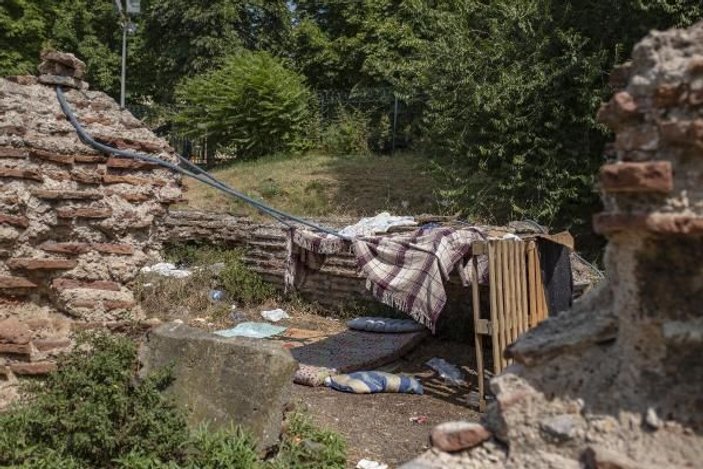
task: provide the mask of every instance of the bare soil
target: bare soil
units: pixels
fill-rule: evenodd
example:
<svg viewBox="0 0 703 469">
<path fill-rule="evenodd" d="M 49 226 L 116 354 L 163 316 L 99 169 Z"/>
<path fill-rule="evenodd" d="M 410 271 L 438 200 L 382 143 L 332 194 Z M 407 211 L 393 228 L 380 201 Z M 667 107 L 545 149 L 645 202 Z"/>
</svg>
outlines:
<svg viewBox="0 0 703 469">
<path fill-rule="evenodd" d="M 395 363 L 382 369 L 390 372 L 412 374 L 422 382 L 425 395 L 391 394 L 358 395 L 340 392 L 325 387 L 317 388 L 294 385 L 294 400 L 298 406 L 306 410 L 316 424 L 338 432 L 346 439 L 348 450 L 348 467 L 354 468 L 358 461 L 365 458 L 378 461 L 395 467 L 415 457 L 427 449 L 429 432 L 434 425 L 451 420 L 479 421 L 480 415 L 470 402 L 468 392 L 477 390 L 475 385 L 458 387 L 445 384 L 425 363 L 433 357 L 440 357 L 461 366 L 470 382 L 476 381 L 472 372 L 473 360 L 472 347 L 468 344 L 443 341 L 429 337 L 420 347 Z M 412 419 L 420 418 L 422 423 L 416 422 Z"/>
</svg>

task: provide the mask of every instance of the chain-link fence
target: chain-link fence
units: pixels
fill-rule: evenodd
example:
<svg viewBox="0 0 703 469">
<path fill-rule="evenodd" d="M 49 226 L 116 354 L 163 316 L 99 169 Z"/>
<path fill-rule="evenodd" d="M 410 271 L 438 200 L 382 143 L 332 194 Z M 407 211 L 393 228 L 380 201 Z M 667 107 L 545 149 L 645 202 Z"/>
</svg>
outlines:
<svg viewBox="0 0 703 469">
<path fill-rule="evenodd" d="M 319 121 L 319 128 L 323 131 L 330 126 L 335 125 L 343 112 L 353 112 L 363 117 L 368 131 L 369 148 L 374 152 L 391 153 L 410 146 L 416 133 L 414 127 L 417 123 L 419 115 L 418 107 L 410 100 L 399 97 L 391 88 L 358 88 L 351 91 L 333 90 L 322 90 L 315 93 L 315 104 Z M 174 110 L 161 107 L 138 105 L 133 105 L 128 108 L 135 116 L 145 121 L 157 135 L 168 140 L 177 152 L 196 164 L 212 166 L 236 159 L 238 155 L 220 152 L 208 144 L 207 139 L 194 139 L 183 135 L 169 121 L 168 117 Z"/>
</svg>

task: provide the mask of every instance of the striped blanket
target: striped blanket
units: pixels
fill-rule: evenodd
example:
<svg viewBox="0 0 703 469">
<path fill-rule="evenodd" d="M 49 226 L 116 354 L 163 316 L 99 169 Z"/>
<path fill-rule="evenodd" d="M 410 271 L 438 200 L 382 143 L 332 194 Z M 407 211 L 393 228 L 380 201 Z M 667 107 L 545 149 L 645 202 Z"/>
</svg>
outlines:
<svg viewBox="0 0 703 469">
<path fill-rule="evenodd" d="M 463 282 L 467 285 L 469 280 L 459 262 L 470 253 L 472 243 L 485 238 L 478 229 L 437 228 L 430 231 L 418 230 L 412 233 L 389 236 L 376 236 L 357 238 L 348 243 L 338 238 L 305 231 L 291 230 L 288 244 L 289 254 L 286 272 L 286 288 L 291 289 L 303 284 L 306 269 L 318 269 L 322 264 L 326 255 L 338 253 L 350 249 L 356 258 L 359 270 L 366 279 L 366 286 L 377 299 L 386 304 L 398 308 L 434 332 L 437 320 L 446 303 L 445 281 L 458 265 Z"/>
</svg>

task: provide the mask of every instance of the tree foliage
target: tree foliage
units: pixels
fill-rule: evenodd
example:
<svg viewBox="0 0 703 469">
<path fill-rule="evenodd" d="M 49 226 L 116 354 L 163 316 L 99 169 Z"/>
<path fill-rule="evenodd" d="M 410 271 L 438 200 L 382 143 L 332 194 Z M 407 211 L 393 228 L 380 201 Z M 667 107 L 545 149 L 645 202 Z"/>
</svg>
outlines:
<svg viewBox="0 0 703 469">
<path fill-rule="evenodd" d="M 208 139 L 211 144 L 229 147 L 239 158 L 249 158 L 279 151 L 294 151 L 305 148 L 307 131 L 312 116 L 309 104 L 312 97 L 301 75 L 285 67 L 282 61 L 265 52 L 250 52 L 246 51 L 227 58 L 222 67 L 187 80 L 178 87 L 177 93 L 180 109 L 176 117 L 176 123 L 181 126 L 185 134 Z"/>
</svg>

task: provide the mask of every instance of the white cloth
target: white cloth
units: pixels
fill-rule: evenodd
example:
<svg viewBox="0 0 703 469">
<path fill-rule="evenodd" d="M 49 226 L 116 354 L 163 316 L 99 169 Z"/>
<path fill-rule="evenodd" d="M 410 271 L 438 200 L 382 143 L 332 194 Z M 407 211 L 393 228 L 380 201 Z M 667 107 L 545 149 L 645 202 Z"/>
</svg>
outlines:
<svg viewBox="0 0 703 469">
<path fill-rule="evenodd" d="M 387 212 L 383 212 L 373 217 L 368 218 L 363 218 L 355 224 L 343 228 L 340 232 L 341 235 L 349 237 L 370 236 L 379 233 L 386 233 L 391 227 L 417 226 L 417 223 L 412 216 L 393 216 Z"/>
</svg>

